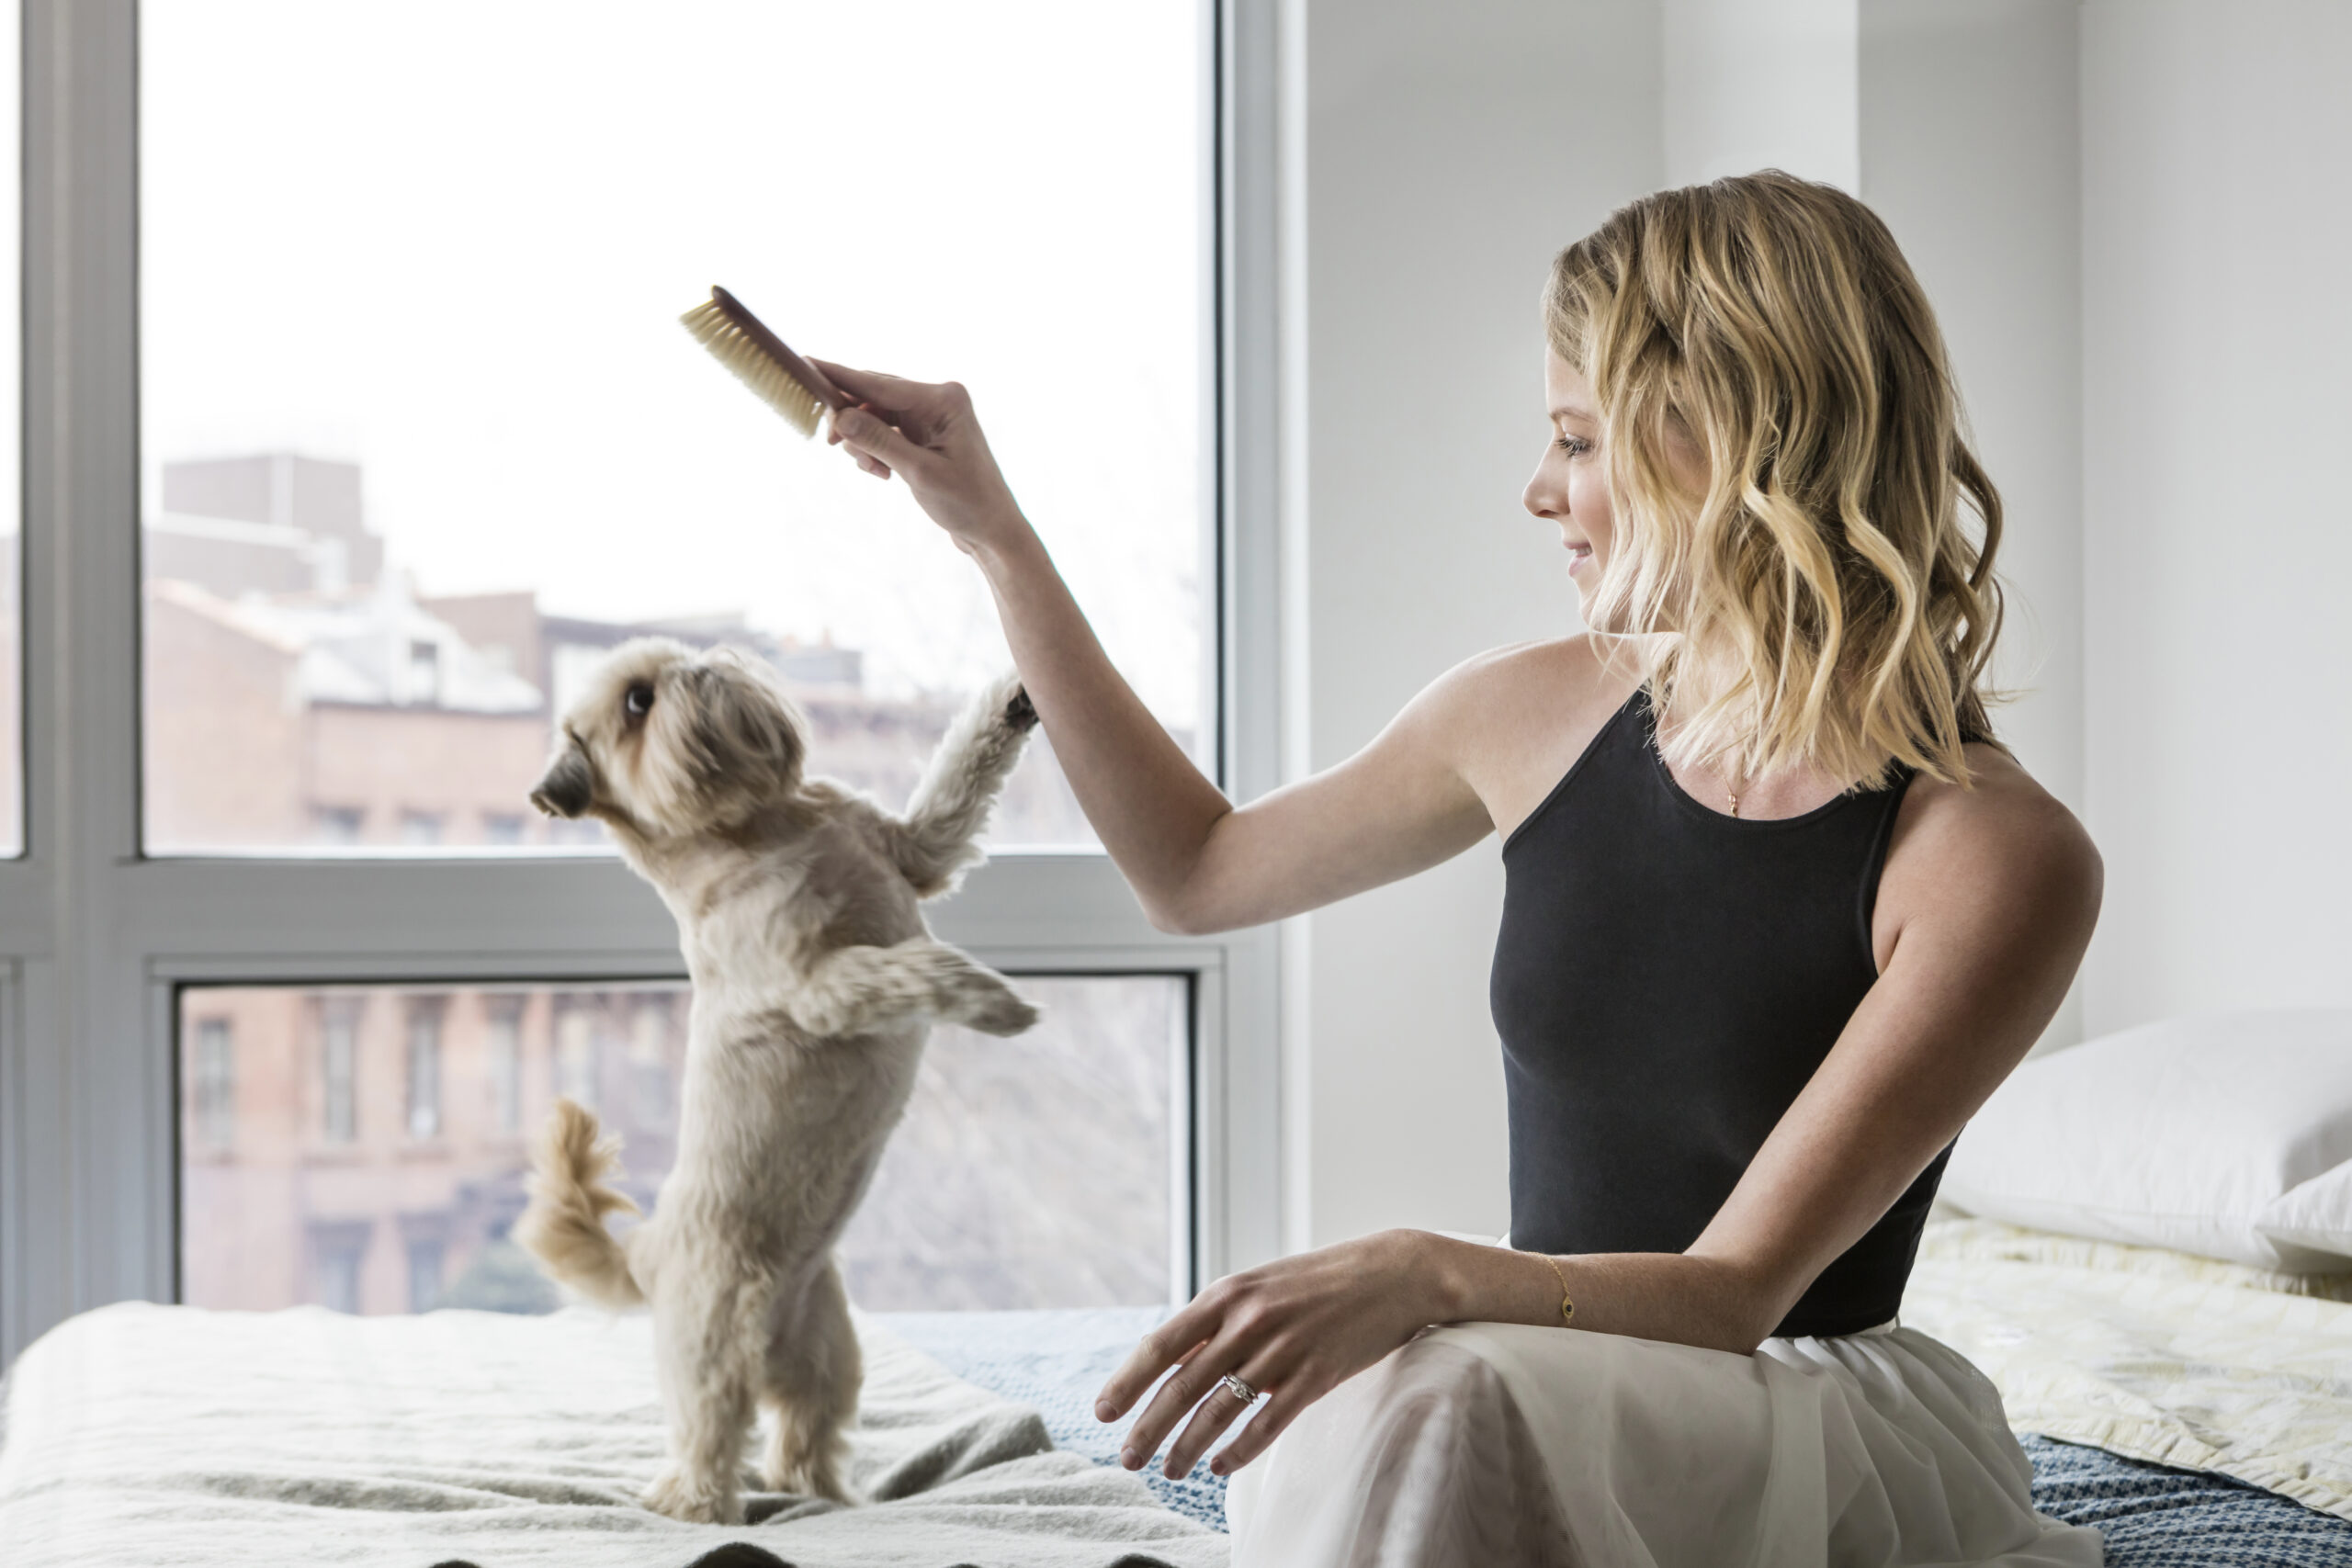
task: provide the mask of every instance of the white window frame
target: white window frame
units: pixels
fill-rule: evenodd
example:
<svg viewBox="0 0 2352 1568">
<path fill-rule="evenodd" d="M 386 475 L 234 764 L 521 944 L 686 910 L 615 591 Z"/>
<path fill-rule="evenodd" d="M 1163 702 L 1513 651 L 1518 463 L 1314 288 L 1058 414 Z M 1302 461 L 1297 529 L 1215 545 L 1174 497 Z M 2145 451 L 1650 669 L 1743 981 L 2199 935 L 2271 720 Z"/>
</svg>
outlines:
<svg viewBox="0 0 2352 1568">
<path fill-rule="evenodd" d="M 674 928 L 652 894 L 614 860 L 144 858 L 141 853 L 136 0 L 23 0 L 23 580 L 27 852 L 0 865 L 0 1360 L 70 1314 L 119 1299 L 175 1300 L 178 1216 L 177 992 L 184 985 L 557 983 L 679 976 Z M 1216 434 L 1203 477 L 1216 502 L 1203 580 L 1216 583 L 1219 773 L 1239 799 L 1264 793 L 1279 777 L 1275 280 L 1277 0 L 1204 0 L 1202 37 L 1214 98 L 1204 260 L 1212 321 L 1203 413 Z M 1065 852 L 1000 857 L 933 916 L 939 935 L 1010 971 L 1189 975 L 1195 1000 L 1191 1262 L 1202 1281 L 1282 1250 L 1279 936 L 1268 930 L 1190 939 L 1155 932 L 1104 856 Z"/>
</svg>

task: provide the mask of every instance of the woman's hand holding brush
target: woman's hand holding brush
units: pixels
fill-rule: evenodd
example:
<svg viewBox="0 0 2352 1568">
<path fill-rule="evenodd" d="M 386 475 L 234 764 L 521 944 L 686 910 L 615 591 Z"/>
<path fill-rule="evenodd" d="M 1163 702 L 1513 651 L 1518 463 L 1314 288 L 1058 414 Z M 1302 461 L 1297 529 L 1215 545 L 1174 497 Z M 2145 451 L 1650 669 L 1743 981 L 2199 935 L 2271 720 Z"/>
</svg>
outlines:
<svg viewBox="0 0 2352 1568">
<path fill-rule="evenodd" d="M 845 446 L 862 468 L 878 478 L 903 477 L 921 507 L 967 552 L 981 558 L 1035 540 L 1012 494 L 976 418 L 968 394 L 958 383 L 927 384 L 819 361 L 816 367 L 858 403 L 834 412 L 827 440 Z"/>
</svg>

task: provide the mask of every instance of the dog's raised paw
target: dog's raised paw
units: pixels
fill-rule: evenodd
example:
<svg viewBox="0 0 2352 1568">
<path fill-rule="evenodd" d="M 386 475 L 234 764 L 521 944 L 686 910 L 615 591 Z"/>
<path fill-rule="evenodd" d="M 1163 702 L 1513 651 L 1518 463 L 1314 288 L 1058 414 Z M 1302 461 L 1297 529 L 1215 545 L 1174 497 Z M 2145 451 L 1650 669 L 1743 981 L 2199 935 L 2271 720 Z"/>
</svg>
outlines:
<svg viewBox="0 0 2352 1568">
<path fill-rule="evenodd" d="M 1042 1016 L 1038 1009 L 1007 989 L 975 998 L 962 1014 L 960 1021 L 978 1032 L 1001 1037 L 1016 1035 L 1033 1027 Z"/>
<path fill-rule="evenodd" d="M 1002 721 L 1016 733 L 1026 733 L 1039 723 L 1039 716 L 1025 689 L 1017 686 L 1002 710 Z"/>
<path fill-rule="evenodd" d="M 733 1525 L 743 1523 L 743 1509 L 740 1496 L 719 1483 L 689 1476 L 684 1471 L 674 1466 L 667 1470 L 645 1491 L 640 1500 L 648 1509 L 684 1522 Z"/>
</svg>

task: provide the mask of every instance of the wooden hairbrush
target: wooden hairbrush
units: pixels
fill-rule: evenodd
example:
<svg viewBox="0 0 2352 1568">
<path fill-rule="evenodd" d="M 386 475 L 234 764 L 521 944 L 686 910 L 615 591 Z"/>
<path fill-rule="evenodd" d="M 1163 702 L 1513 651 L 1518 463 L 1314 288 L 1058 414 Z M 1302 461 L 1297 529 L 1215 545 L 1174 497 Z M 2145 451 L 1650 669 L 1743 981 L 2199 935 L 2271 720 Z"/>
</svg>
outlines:
<svg viewBox="0 0 2352 1568">
<path fill-rule="evenodd" d="M 680 318 L 686 329 L 717 359 L 805 437 L 815 435 L 824 413 L 855 406 L 855 400 L 846 396 L 818 370 L 792 350 L 725 288 L 714 285 L 708 300 L 691 309 Z"/>
</svg>

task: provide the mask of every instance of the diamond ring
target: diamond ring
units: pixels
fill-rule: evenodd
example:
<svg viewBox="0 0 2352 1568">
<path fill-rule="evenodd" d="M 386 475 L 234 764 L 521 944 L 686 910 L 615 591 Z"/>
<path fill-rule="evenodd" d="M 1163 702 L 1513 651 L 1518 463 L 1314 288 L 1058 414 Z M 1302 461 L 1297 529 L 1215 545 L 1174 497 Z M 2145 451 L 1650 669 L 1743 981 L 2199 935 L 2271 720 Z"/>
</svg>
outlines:
<svg viewBox="0 0 2352 1568">
<path fill-rule="evenodd" d="M 1220 1380 L 1223 1387 L 1246 1404 L 1254 1404 L 1259 1396 L 1259 1392 L 1236 1374 L 1227 1373 Z"/>
</svg>

